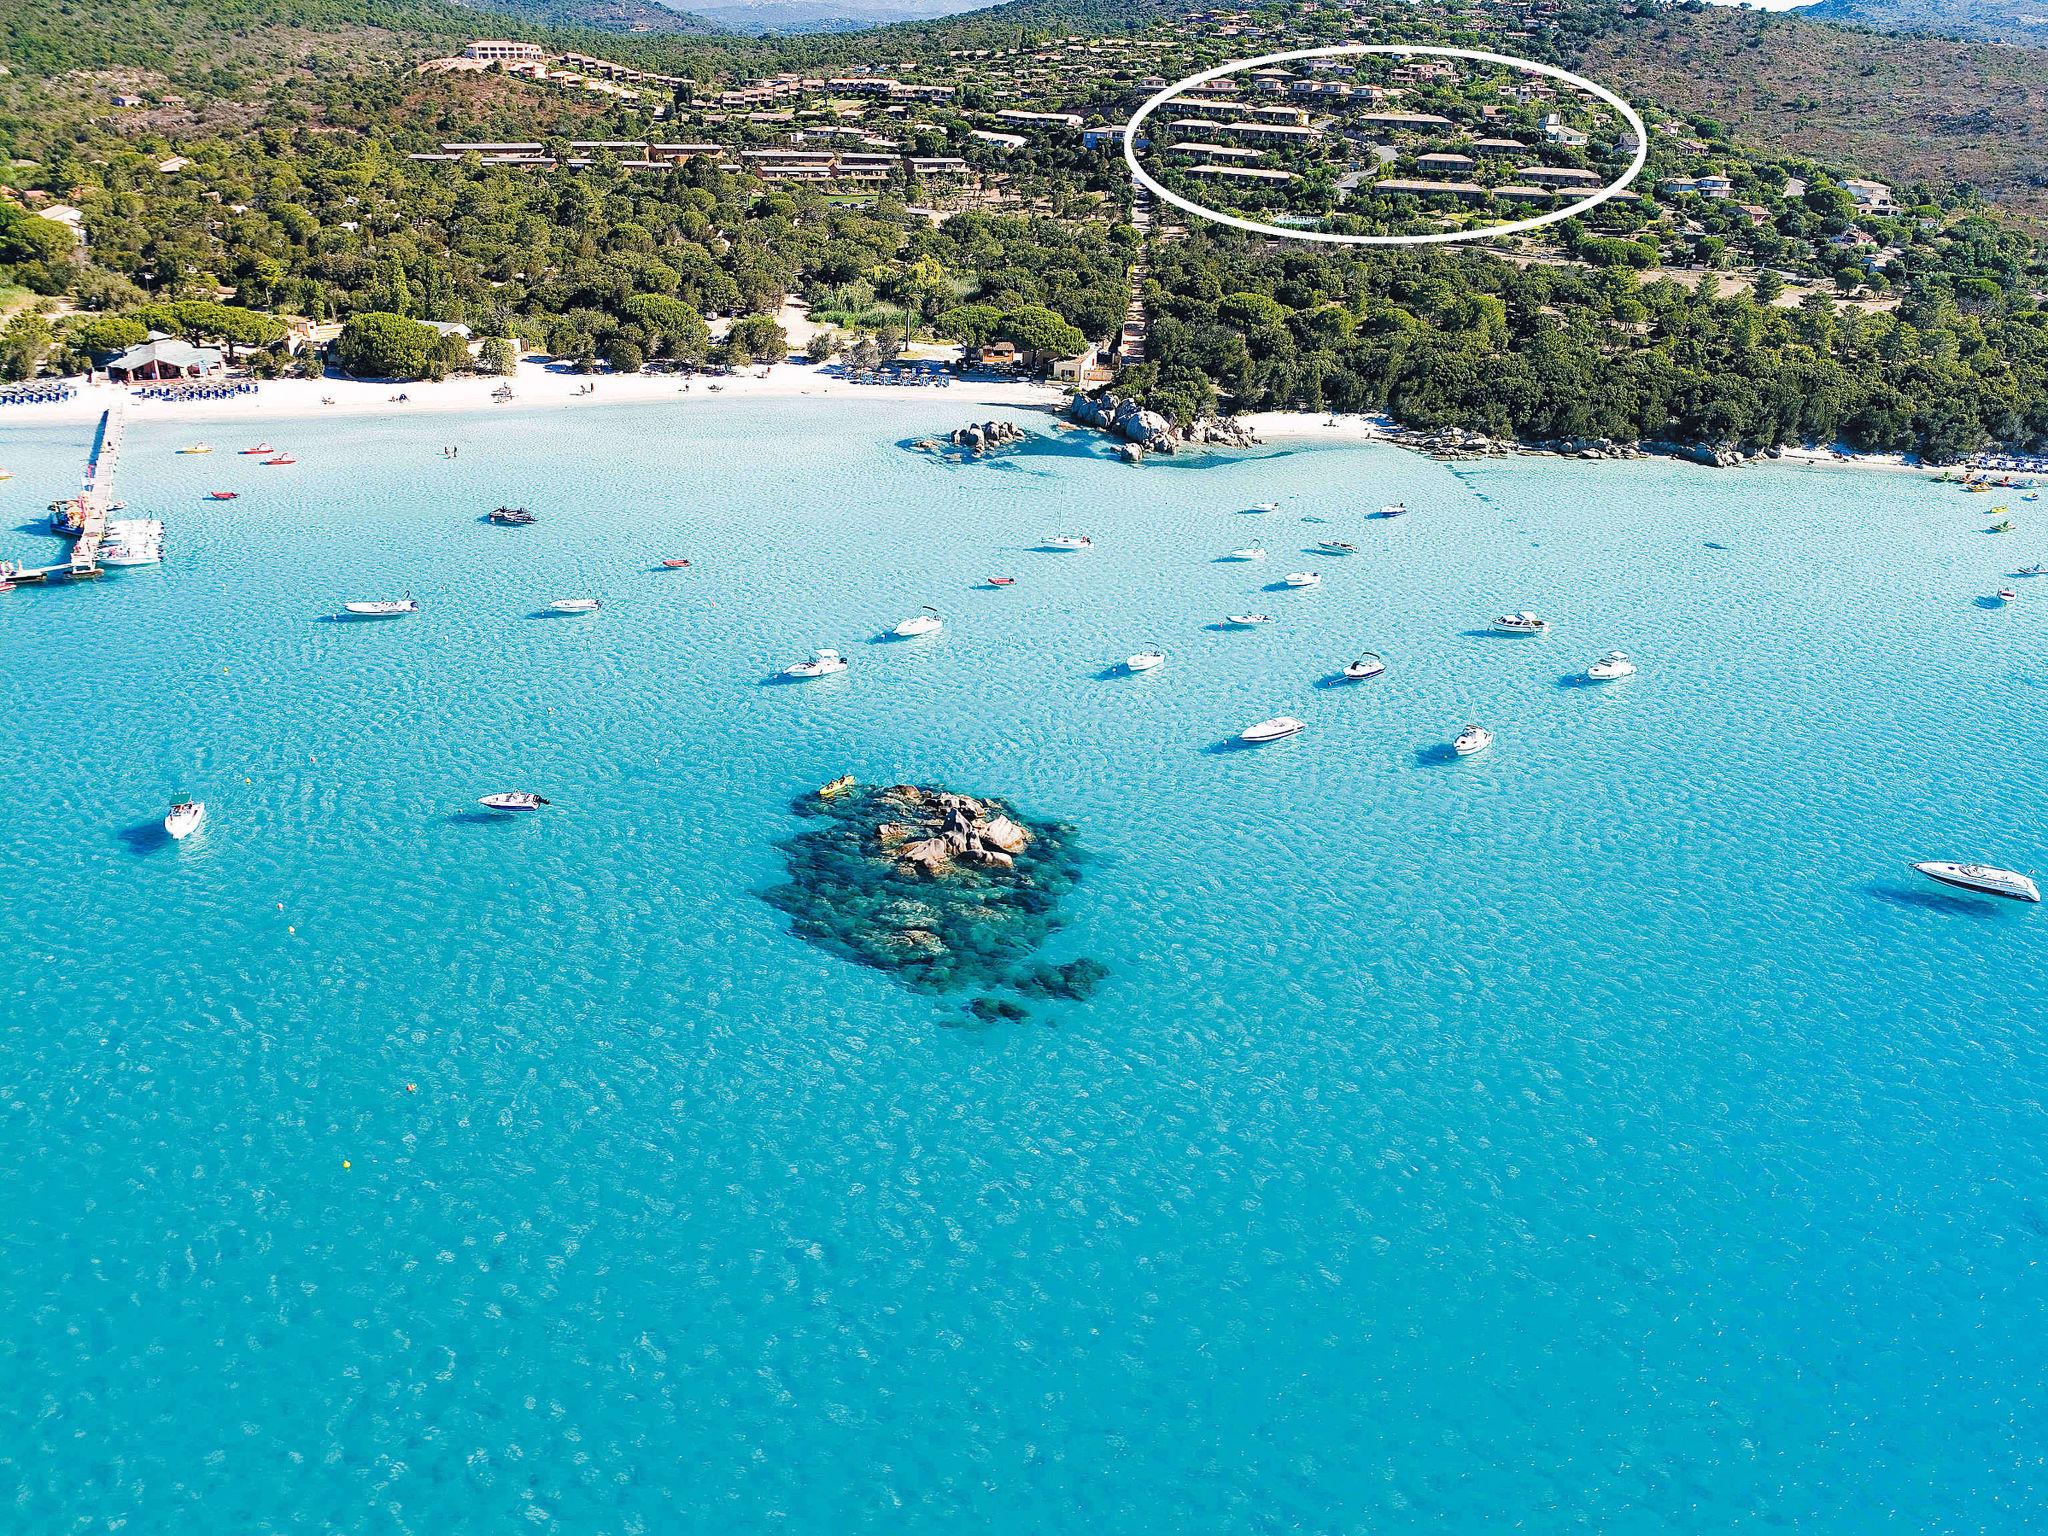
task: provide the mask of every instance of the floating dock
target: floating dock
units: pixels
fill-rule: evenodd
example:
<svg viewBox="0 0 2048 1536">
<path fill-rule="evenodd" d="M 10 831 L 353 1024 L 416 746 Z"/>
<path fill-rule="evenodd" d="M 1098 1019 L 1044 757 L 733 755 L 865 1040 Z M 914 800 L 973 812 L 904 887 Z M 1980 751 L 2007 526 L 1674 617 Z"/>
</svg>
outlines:
<svg viewBox="0 0 2048 1536">
<path fill-rule="evenodd" d="M 0 582 L 11 585 L 35 585 L 57 580 L 82 580 L 98 578 L 106 572 L 100 554 L 109 534 L 109 513 L 118 508 L 113 493 L 125 418 L 113 407 L 102 413 L 83 475 L 80 494 L 52 505 L 50 520 L 52 531 L 75 541 L 68 561 L 44 567 L 0 571 Z"/>
</svg>

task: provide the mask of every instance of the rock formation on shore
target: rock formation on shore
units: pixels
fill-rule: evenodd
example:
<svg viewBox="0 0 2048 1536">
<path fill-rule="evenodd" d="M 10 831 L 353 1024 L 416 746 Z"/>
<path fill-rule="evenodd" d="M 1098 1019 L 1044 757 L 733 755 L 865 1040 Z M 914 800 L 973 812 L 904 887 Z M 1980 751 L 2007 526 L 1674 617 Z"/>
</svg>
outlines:
<svg viewBox="0 0 2048 1536">
<path fill-rule="evenodd" d="M 1257 438 L 1234 417 L 1209 418 L 1196 422 L 1184 433 L 1158 413 L 1143 409 L 1136 402 L 1106 392 L 1097 396 L 1078 395 L 1069 406 L 1070 418 L 1083 425 L 1098 428 L 1141 451 L 1138 457 L 1125 453 L 1127 461 L 1140 462 L 1143 453 L 1173 454 L 1182 446 L 1211 446 L 1246 448 L 1257 445 Z"/>
<path fill-rule="evenodd" d="M 791 809 L 825 824 L 783 844 L 790 880 L 765 893 L 766 899 L 791 917 L 794 934 L 848 960 L 889 972 L 913 989 L 935 992 L 1001 985 L 1039 997 L 1084 997 L 1106 973 L 1092 961 L 1026 969 L 1030 956 L 1059 925 L 1058 901 L 1079 877 L 1079 859 L 1066 826 L 1029 820 L 1000 800 L 911 785 L 845 787 L 843 782 L 800 798 Z M 977 1013 L 983 1019 L 1011 1016 L 990 1006 Z"/>
</svg>

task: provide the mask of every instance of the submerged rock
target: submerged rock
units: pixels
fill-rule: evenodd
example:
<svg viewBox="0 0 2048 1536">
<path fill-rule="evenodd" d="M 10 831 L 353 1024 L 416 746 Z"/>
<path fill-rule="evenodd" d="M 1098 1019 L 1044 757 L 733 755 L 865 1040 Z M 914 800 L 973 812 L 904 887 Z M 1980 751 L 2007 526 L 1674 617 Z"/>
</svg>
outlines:
<svg viewBox="0 0 2048 1536">
<path fill-rule="evenodd" d="M 1000 800 L 914 785 L 855 786 L 827 798 L 811 793 L 794 802 L 795 813 L 822 824 L 783 843 L 789 879 L 763 896 L 791 918 L 794 934 L 845 959 L 889 972 L 913 989 L 936 992 L 1005 985 L 1034 996 L 1084 998 L 1107 971 L 1092 959 L 1026 969 L 1033 952 L 1060 926 L 1059 901 L 1078 879 L 1080 860 L 1066 825 L 1030 820 Z"/>
</svg>

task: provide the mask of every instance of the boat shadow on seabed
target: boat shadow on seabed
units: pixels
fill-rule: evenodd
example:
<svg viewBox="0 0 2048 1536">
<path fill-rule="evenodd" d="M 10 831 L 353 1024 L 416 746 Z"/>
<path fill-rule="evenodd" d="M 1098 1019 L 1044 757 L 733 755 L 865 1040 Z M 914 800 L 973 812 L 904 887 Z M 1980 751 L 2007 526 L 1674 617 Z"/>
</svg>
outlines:
<svg viewBox="0 0 2048 1536">
<path fill-rule="evenodd" d="M 175 843 L 159 818 L 116 829 L 115 837 L 133 853 L 145 854 Z"/>
<path fill-rule="evenodd" d="M 1990 921 L 1998 919 L 2002 907 L 2009 905 L 1994 898 L 1908 887 L 1883 881 L 1874 881 L 1865 888 L 1867 893 L 1876 899 L 1898 907 Z"/>
</svg>

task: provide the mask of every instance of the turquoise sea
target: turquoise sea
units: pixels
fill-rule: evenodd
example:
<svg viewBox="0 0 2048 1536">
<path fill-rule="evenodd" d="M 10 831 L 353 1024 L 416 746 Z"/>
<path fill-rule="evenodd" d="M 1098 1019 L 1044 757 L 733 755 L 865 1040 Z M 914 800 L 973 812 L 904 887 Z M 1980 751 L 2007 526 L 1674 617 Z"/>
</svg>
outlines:
<svg viewBox="0 0 2048 1536">
<path fill-rule="evenodd" d="M 237 458 L 251 427 L 131 426 L 121 494 L 170 524 L 168 565 L 0 599 L 6 864 L 0 902 L 0 1530 L 28 1533 L 1311 1532 L 2019 1532 L 2048 1525 L 2048 915 L 1921 883 L 1908 858 L 1981 858 L 2048 877 L 2048 579 L 2005 610 L 1982 606 L 2005 569 L 2048 556 L 2048 511 L 2013 503 L 2019 534 L 1987 537 L 1987 498 L 1883 474 L 1528 461 L 1449 468 L 1384 448 L 1327 446 L 1133 470 L 1049 432 L 995 464 L 942 464 L 900 445 L 968 414 L 942 396 L 889 401 L 789 400 L 262 426 L 296 468 Z M 1077 827 L 1091 862 L 1050 958 L 1096 955 L 1114 971 L 1095 998 L 994 1027 L 796 941 L 758 892 L 779 880 L 790 798 L 842 773 L 992 792 Z M 20 417 L 0 425 L 0 555 L 54 558 L 34 519 L 74 485 L 89 433 Z M 395 624 L 331 623 L 341 600 L 412 591 L 425 611 Z M 853 657 L 840 679 L 774 687 L 768 674 L 824 644 Z M 1559 624 L 1546 642 L 1477 633 L 1491 613 L 1529 606 Z M 526 820 L 477 818 L 474 796 L 515 786 L 555 802 Z M 1262 750 L 1217 749 L 1246 724 L 1284 711 L 1308 732 Z M 155 830 L 181 791 L 209 802 L 209 826 L 182 846 Z M 1603 690 L 1573 679 L 1610 646 L 1635 655 L 1641 675 Z M 947 619 L 928 641 L 871 643 L 925 602 Z M 1368 645 L 1391 670 L 1349 690 L 1319 683 Z M 1445 758 L 1468 719 L 1500 733 L 1483 759 Z M 552 597 L 601 596 L 594 619 L 537 617 Z M 1107 670 L 1153 643 L 1172 660 L 1143 679 Z M 533 507 L 530 529 L 479 523 L 501 501 Z M 1205 627 L 1249 607 L 1278 621 L 1240 634 Z M 1056 532 L 1091 533 L 1091 554 L 1036 553 Z M 1294 568 L 1322 570 L 1320 591 L 1264 590 Z M 1322 536 L 1361 544 L 1351 558 L 1298 553 Z"/>
</svg>

